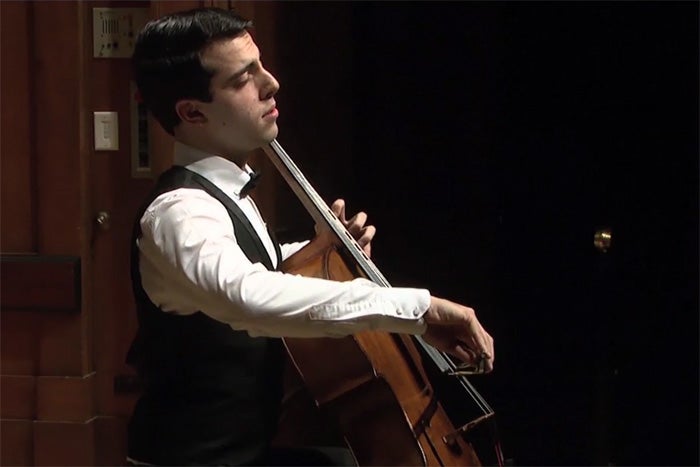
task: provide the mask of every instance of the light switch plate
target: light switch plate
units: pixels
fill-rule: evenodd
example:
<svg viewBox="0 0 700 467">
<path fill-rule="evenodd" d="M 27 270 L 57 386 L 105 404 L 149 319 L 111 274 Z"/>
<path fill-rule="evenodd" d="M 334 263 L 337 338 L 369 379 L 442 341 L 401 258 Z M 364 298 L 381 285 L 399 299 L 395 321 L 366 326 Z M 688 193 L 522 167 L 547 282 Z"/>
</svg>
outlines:
<svg viewBox="0 0 700 467">
<path fill-rule="evenodd" d="M 119 145 L 118 116 L 117 112 L 103 111 L 96 111 L 94 114 L 94 142 L 95 150 L 119 150 Z"/>
</svg>

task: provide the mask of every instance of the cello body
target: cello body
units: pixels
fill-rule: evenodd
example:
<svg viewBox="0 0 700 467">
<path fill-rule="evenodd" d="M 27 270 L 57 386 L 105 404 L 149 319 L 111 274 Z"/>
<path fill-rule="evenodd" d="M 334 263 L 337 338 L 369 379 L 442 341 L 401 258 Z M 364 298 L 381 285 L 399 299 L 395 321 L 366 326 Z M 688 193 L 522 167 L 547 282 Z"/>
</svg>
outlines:
<svg viewBox="0 0 700 467">
<path fill-rule="evenodd" d="M 481 465 L 473 447 L 460 436 L 453 436 L 457 431 L 443 409 L 426 375 L 420 355 L 410 336 L 403 336 L 377 331 L 364 331 L 351 336 L 339 338 L 284 339 L 292 365 L 320 411 L 340 429 L 341 435 L 357 460 L 358 465 Z M 319 250 L 311 243 L 284 262 L 282 268 L 285 272 L 340 281 L 350 280 L 363 275 L 335 247 Z M 296 415 L 293 423 L 297 425 L 313 418 Z"/>
</svg>

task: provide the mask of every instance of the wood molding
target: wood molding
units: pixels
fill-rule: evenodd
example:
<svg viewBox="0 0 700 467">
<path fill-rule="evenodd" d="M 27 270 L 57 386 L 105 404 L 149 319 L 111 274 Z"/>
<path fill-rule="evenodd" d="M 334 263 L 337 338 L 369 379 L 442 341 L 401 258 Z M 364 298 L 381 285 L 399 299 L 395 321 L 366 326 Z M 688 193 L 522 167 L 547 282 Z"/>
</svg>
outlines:
<svg viewBox="0 0 700 467">
<path fill-rule="evenodd" d="M 73 256 L 56 256 L 34 255 L 0 255 L 0 275 L 2 279 L 0 286 L 0 310 L 27 310 L 81 312 L 80 258 Z"/>
</svg>

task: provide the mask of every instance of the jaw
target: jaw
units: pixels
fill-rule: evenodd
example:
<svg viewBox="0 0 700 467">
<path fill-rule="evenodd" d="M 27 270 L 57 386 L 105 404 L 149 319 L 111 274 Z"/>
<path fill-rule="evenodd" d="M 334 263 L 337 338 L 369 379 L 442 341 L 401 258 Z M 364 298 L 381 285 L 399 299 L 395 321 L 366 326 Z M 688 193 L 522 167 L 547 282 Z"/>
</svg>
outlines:
<svg viewBox="0 0 700 467">
<path fill-rule="evenodd" d="M 261 128 L 256 128 L 253 132 L 257 135 L 252 138 L 234 135 L 231 128 L 227 134 L 226 129 L 213 132 L 205 126 L 187 126 L 179 125 L 175 129 L 174 138 L 183 143 L 209 153 L 221 156 L 233 162 L 242 167 L 247 163 L 253 151 L 268 144 L 277 137 L 279 130 L 276 122 L 271 122 Z"/>
</svg>

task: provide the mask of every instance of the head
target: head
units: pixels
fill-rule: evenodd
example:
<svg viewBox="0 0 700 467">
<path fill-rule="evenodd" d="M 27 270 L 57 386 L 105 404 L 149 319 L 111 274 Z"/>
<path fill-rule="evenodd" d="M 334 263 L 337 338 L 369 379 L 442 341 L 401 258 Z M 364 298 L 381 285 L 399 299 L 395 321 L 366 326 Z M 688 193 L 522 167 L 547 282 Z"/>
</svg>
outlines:
<svg viewBox="0 0 700 467">
<path fill-rule="evenodd" d="M 245 162 L 248 152 L 276 138 L 277 132 L 274 96 L 279 88 L 278 82 L 262 65 L 259 51 L 249 32 L 252 24 L 230 11 L 213 8 L 203 8 L 174 14 L 149 22 L 139 34 L 132 59 L 135 80 L 144 103 L 166 131 L 182 142 L 206 151 L 226 157 L 236 162 Z"/>
</svg>

